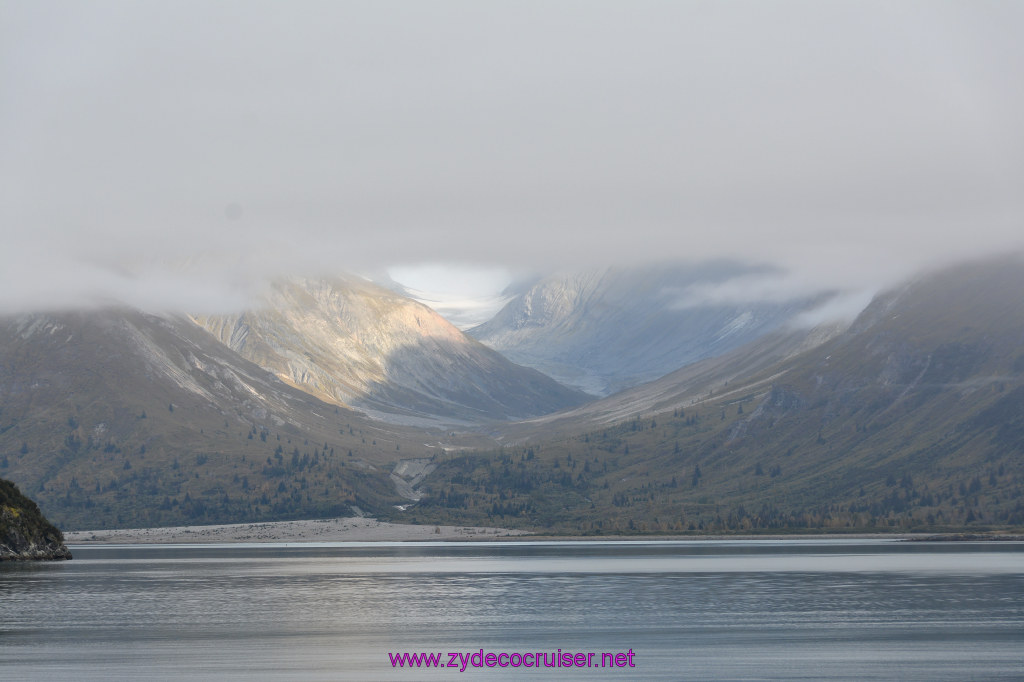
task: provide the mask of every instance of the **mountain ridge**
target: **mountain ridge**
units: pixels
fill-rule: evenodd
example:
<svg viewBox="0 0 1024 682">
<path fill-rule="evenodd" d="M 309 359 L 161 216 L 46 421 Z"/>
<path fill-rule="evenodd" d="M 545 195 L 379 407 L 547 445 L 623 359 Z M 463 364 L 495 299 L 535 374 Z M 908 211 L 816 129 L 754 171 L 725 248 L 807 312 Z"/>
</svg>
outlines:
<svg viewBox="0 0 1024 682">
<path fill-rule="evenodd" d="M 64 527 L 112 527 L 266 520 L 351 513 L 353 506 L 373 510 L 402 502 L 389 473 L 402 457 L 429 457 L 433 450 L 449 447 L 449 434 L 437 429 L 411 428 L 380 422 L 297 390 L 234 352 L 183 316 L 150 314 L 123 308 L 100 311 L 25 315 L 0 320 L 0 472 L 34 497 L 54 522 Z"/>
<path fill-rule="evenodd" d="M 800 312 L 808 310 L 821 295 L 778 301 L 735 303 L 692 300 L 693 288 L 720 285 L 741 276 L 773 274 L 767 269 L 718 262 L 700 265 L 663 265 L 647 268 L 609 268 L 567 273 L 544 278 L 510 301 L 493 319 L 467 331 L 474 337 L 518 363 L 536 368 L 563 383 L 603 397 L 657 378 L 696 361 L 721 354 L 776 329 Z"/>
<path fill-rule="evenodd" d="M 277 280 L 260 308 L 235 315 L 196 316 L 192 319 L 224 344 L 290 384 L 321 399 L 361 410 L 382 419 L 416 424 L 448 423 L 459 424 L 533 416 L 583 402 L 588 396 L 561 385 L 536 370 L 518 366 L 463 333 L 426 306 L 361 278 L 349 276 L 332 278 Z"/>
<path fill-rule="evenodd" d="M 1016 257 L 959 266 L 928 274 L 878 296 L 848 328 L 797 353 L 786 353 L 738 377 L 719 361 L 679 371 L 700 381 L 694 388 L 659 380 L 670 389 L 666 397 L 647 386 L 625 393 L 654 398 L 644 405 L 639 399 L 626 414 L 592 415 L 605 401 L 510 428 L 512 436 L 501 450 L 453 456 L 427 478 L 421 504 L 439 517 L 471 521 L 479 509 L 491 509 L 490 522 L 581 533 L 656 531 L 723 532 L 816 529 L 847 531 L 911 530 L 930 531 L 1018 527 L 1024 524 L 1024 298 L 1024 263 Z"/>
<path fill-rule="evenodd" d="M 778 328 L 738 348 L 599 401 L 518 422 L 483 422 L 470 429 L 429 429 L 382 422 L 300 391 L 232 350 L 187 318 L 125 310 L 0 319 L 0 474 L 22 485 L 58 525 L 114 527 L 292 519 L 366 511 L 392 521 L 501 526 L 587 534 L 635 532 L 900 531 L 980 530 L 1024 525 L 1024 305 L 1024 261 L 1008 258 L 932 272 L 880 295 L 849 325 L 828 328 Z"/>
</svg>

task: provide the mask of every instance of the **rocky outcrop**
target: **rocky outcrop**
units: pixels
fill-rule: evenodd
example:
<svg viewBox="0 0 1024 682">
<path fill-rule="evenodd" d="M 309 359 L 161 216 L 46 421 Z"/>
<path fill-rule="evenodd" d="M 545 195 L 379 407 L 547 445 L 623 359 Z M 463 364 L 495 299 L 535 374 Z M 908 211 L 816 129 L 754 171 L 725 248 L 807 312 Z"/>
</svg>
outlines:
<svg viewBox="0 0 1024 682">
<path fill-rule="evenodd" d="M 61 531 L 44 518 L 36 503 L 23 495 L 15 484 L 0 478 L 0 561 L 13 560 L 48 560 L 71 559 L 72 555 L 65 544 Z"/>
<path fill-rule="evenodd" d="M 591 397 L 560 384 L 536 370 L 519 366 L 463 333 L 430 308 L 359 277 L 346 275 L 317 279 L 293 278 L 277 280 L 268 290 L 259 308 L 234 315 L 198 316 L 192 319 L 226 346 L 275 375 L 284 382 L 325 401 L 358 409 L 386 422 L 411 424 L 474 423 L 525 418 L 553 412 L 585 402 Z"/>
</svg>

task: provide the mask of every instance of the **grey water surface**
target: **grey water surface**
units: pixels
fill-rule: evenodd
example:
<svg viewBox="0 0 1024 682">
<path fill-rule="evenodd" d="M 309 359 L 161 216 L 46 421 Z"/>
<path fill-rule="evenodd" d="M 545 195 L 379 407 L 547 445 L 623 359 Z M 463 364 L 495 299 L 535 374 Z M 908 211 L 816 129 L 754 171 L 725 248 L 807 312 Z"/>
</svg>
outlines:
<svg viewBox="0 0 1024 682">
<path fill-rule="evenodd" d="M 0 564 L 0 680 L 137 680 L 401 680 L 474 678 L 752 680 L 955 680 L 1024 679 L 1024 543 L 909 543 L 886 540 L 776 540 L 664 542 L 349 543 L 75 546 L 73 562 Z M 393 667 L 389 654 L 440 653 L 441 668 Z M 522 662 L 565 662 L 562 654 L 593 653 L 592 667 L 526 667 Z M 482 654 L 518 653 L 519 666 L 487 666 Z M 633 665 L 599 667 L 602 655 L 631 652 Z"/>
</svg>

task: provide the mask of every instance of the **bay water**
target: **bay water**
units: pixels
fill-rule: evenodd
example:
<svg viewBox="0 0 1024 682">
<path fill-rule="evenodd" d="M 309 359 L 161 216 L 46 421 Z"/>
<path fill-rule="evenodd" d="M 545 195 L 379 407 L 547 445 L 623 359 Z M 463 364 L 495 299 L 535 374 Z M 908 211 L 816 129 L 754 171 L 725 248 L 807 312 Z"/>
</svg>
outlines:
<svg viewBox="0 0 1024 682">
<path fill-rule="evenodd" d="M 417 680 L 424 679 L 907 680 L 1024 680 L 1024 542 L 909 543 L 892 540 L 830 540 L 426 543 L 338 543 L 74 546 L 71 562 L 0 564 L 0 680 Z M 401 656 L 438 653 L 436 668 Z"/>
</svg>

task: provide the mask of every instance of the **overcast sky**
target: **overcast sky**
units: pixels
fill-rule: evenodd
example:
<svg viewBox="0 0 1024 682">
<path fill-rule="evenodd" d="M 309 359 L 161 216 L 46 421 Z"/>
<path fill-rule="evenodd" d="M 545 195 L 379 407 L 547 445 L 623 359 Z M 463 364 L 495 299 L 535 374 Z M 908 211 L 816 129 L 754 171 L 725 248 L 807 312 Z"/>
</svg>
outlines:
<svg viewBox="0 0 1024 682">
<path fill-rule="evenodd" d="M 853 287 L 891 279 L 920 266 L 966 255 L 1022 248 L 1024 227 L 1024 3 L 1007 1 L 607 2 L 509 1 L 344 2 L 0 0 L 0 311 L 73 304 L 97 297 L 186 309 L 240 305 L 265 276 L 291 272 L 368 271 L 430 262 L 502 268 L 502 272 L 726 256 L 781 265 L 801 281 Z"/>
</svg>

